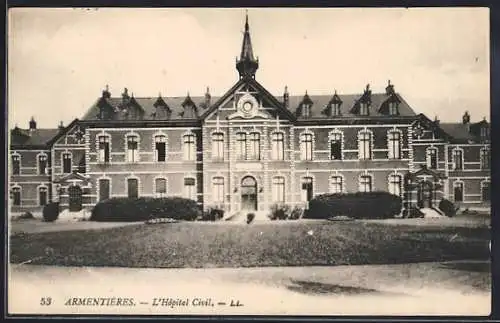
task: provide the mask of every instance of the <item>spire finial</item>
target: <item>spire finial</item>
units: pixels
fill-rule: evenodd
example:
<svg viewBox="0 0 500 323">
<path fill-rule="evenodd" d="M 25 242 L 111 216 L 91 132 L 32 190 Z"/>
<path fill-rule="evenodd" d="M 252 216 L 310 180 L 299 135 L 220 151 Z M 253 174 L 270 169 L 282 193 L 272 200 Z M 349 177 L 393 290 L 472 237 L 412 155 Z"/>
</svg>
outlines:
<svg viewBox="0 0 500 323">
<path fill-rule="evenodd" d="M 209 86 L 207 86 L 206 89 L 206 93 L 209 94 L 210 92 Z"/>
<path fill-rule="evenodd" d="M 109 91 L 109 86 L 107 83 L 105 86 L 105 90 L 108 91 Z"/>
<path fill-rule="evenodd" d="M 246 9 L 246 14 L 245 27 L 245 31 L 248 32 L 249 30 L 248 15 L 248 9 Z"/>
<path fill-rule="evenodd" d="M 391 84 L 390 78 L 388 81 L 388 86 L 392 85 Z"/>
<path fill-rule="evenodd" d="M 334 89 L 334 95 L 337 95 L 337 91 L 338 90 Z"/>
</svg>

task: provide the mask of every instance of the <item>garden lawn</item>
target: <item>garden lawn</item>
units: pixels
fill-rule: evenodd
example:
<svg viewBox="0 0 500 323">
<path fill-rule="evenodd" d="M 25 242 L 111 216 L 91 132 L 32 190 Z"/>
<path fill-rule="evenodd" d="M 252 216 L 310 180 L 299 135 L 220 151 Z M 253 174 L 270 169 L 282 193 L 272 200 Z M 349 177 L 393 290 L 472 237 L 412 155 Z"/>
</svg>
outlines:
<svg viewBox="0 0 500 323">
<path fill-rule="evenodd" d="M 103 266 L 176 268 L 286 266 L 384 264 L 472 259 L 483 260 L 489 259 L 490 230 L 487 226 L 473 228 L 447 226 L 433 227 L 406 225 L 389 225 L 364 221 L 333 222 L 329 221 L 287 221 L 283 222 L 270 222 L 247 225 L 230 225 L 226 223 L 210 223 L 188 222 L 150 225 L 142 224 L 107 229 L 23 234 L 16 234 L 11 237 L 10 248 L 10 262 L 70 266 Z"/>
</svg>

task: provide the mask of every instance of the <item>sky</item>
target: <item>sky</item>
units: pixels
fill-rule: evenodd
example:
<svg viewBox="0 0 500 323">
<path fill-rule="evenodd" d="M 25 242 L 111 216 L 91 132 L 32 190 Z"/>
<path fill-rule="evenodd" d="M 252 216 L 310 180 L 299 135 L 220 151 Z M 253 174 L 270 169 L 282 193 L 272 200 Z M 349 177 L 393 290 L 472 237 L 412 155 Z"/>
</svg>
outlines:
<svg viewBox="0 0 500 323">
<path fill-rule="evenodd" d="M 223 95 L 239 78 L 234 62 L 241 49 L 246 8 L 166 8 L 162 9 L 102 8 L 14 8 L 8 12 L 8 101 L 9 127 L 27 128 L 30 117 L 35 117 L 39 128 L 55 128 L 61 121 L 65 124 L 83 116 L 88 108 L 98 99 L 107 83 L 113 96 L 120 96 L 126 86 L 136 97 L 176 96 L 203 95 L 208 85 L 213 96 Z M 389 78 L 396 89 L 417 113 L 423 113 L 432 119 L 437 116 L 443 122 L 459 122 L 465 110 L 470 111 L 472 122 L 490 118 L 489 12 L 487 8 L 310 8 L 249 8 L 248 12 L 253 48 L 260 65 L 255 79 L 275 95 L 281 96 L 286 85 L 291 95 L 316 94 L 343 94 L 361 93 L 368 82 L 373 92 L 383 92 Z"/>
</svg>

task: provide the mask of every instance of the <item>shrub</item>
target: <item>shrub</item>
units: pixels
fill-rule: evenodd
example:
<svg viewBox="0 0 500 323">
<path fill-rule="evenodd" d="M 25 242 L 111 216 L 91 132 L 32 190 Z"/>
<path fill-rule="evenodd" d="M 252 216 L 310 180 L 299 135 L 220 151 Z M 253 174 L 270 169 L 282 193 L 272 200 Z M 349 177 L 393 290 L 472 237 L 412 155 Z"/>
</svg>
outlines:
<svg viewBox="0 0 500 323">
<path fill-rule="evenodd" d="M 300 219 L 303 215 L 304 211 L 305 210 L 297 206 L 295 206 L 290 213 L 289 218 L 289 219 L 294 220 Z"/>
<path fill-rule="evenodd" d="M 28 211 L 19 216 L 19 219 L 34 219 L 34 217 L 32 213 Z"/>
<path fill-rule="evenodd" d="M 49 222 L 54 222 L 58 218 L 60 210 L 59 206 L 59 202 L 51 202 L 53 203 L 46 204 L 43 209 L 43 217 L 44 221 Z"/>
<path fill-rule="evenodd" d="M 222 208 L 216 207 L 211 207 L 204 212 L 203 213 L 202 220 L 205 221 L 217 221 L 223 218 L 225 212 Z"/>
<path fill-rule="evenodd" d="M 247 216 L 247 224 L 249 224 L 254 220 L 255 216 L 255 214 L 253 213 L 248 213 Z"/>
<path fill-rule="evenodd" d="M 358 219 L 374 219 L 393 218 L 401 212 L 402 205 L 402 201 L 401 197 L 385 192 L 356 192 L 358 193 L 334 194 L 322 194 L 312 199 L 309 203 L 309 207 L 304 214 L 304 218 L 319 219 L 327 219 L 332 217 L 345 216 Z"/>
<path fill-rule="evenodd" d="M 92 221 L 104 221 L 127 222 L 143 221 L 156 218 L 171 218 L 177 220 L 185 220 L 192 221 L 202 215 L 201 210 L 196 201 L 184 198 L 176 197 L 154 198 L 146 197 L 140 198 L 113 198 L 102 201 L 94 206 L 90 219 Z"/>
<path fill-rule="evenodd" d="M 286 205 L 283 205 L 275 204 L 271 206 L 271 212 L 269 216 L 270 220 L 284 220 L 288 218 L 290 213 L 290 207 Z"/>
<path fill-rule="evenodd" d="M 459 208 L 460 207 L 455 207 L 454 203 L 446 199 L 442 199 L 440 202 L 438 207 L 446 216 L 451 217 L 455 216 Z"/>
</svg>

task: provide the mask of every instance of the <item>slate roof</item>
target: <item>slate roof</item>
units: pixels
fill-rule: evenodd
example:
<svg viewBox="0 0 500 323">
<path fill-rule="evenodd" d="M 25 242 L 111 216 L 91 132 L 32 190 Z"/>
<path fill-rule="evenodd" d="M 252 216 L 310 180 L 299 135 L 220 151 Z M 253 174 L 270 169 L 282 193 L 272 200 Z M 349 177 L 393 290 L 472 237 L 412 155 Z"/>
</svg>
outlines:
<svg viewBox="0 0 500 323">
<path fill-rule="evenodd" d="M 171 115 L 169 120 L 186 120 L 182 114 L 185 108 L 181 105 L 186 101 L 186 96 L 179 96 L 175 97 L 162 97 L 163 100 L 171 110 Z M 135 101 L 139 104 L 144 111 L 144 115 L 143 120 L 156 120 L 154 114 L 156 111 L 155 103 L 158 101 L 158 97 L 134 97 Z M 99 108 L 98 103 L 102 98 L 95 102 L 83 117 L 81 120 L 98 120 Z M 201 115 L 206 110 L 205 105 L 205 96 L 190 96 L 190 98 L 198 109 L 198 114 Z M 123 102 L 121 97 L 113 97 L 104 99 L 110 105 L 115 108 L 118 108 L 122 106 Z M 219 97 L 211 96 L 211 102 L 216 102 Z"/>
<path fill-rule="evenodd" d="M 319 119 L 340 118 L 338 117 L 330 117 L 323 113 L 329 102 L 333 99 L 335 94 L 327 95 L 315 95 L 307 94 L 307 98 L 312 101 L 311 112 L 309 119 Z M 342 102 L 340 108 L 342 117 L 351 118 L 360 117 L 359 114 L 352 113 L 351 110 L 359 99 L 362 98 L 363 94 L 337 94 L 337 96 Z M 367 117 L 387 117 L 387 115 L 379 112 L 380 107 L 390 96 L 384 93 L 371 93 L 371 102 L 370 115 Z M 404 99 L 398 94 L 396 94 L 401 102 L 399 105 L 399 116 L 417 116 L 417 115 Z M 304 95 L 300 96 L 289 96 L 289 105 L 288 109 L 295 115 L 297 109 L 304 99 Z M 276 97 L 276 99 L 282 102 L 282 97 Z M 299 121 L 304 117 L 298 116 Z"/>
<path fill-rule="evenodd" d="M 36 146 L 45 146 L 59 133 L 60 129 L 56 128 L 52 129 L 45 128 L 35 129 L 31 130 L 18 128 L 17 127 L 11 130 L 11 145 Z"/>
<path fill-rule="evenodd" d="M 479 132 L 476 127 L 484 123 L 482 122 L 484 121 L 476 123 L 472 123 L 468 125 L 461 123 L 440 123 L 440 128 L 454 139 L 454 141 L 463 142 L 476 141 L 480 141 Z"/>
</svg>

